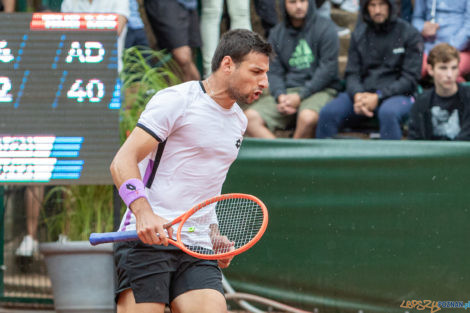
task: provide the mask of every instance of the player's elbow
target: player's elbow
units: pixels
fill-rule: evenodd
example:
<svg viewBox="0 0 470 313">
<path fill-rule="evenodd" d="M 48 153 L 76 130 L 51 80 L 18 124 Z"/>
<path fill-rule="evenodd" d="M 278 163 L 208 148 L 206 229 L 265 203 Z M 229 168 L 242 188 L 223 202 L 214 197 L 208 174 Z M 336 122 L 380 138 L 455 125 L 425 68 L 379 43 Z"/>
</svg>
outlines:
<svg viewBox="0 0 470 313">
<path fill-rule="evenodd" d="M 116 177 L 117 178 L 119 170 L 119 161 L 118 156 L 115 156 L 111 163 L 109 168 L 111 175 L 115 181 Z"/>
</svg>

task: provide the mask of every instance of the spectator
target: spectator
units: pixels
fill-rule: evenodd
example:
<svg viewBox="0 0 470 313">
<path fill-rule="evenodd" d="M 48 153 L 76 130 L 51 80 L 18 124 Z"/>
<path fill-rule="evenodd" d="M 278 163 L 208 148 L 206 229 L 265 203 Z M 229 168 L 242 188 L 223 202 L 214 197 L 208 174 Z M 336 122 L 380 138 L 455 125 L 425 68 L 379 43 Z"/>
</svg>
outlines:
<svg viewBox="0 0 470 313">
<path fill-rule="evenodd" d="M 278 15 L 276 7 L 277 0 L 254 0 L 254 4 L 255 10 L 261 21 L 262 26 L 265 32 L 265 38 L 268 38 L 270 30 L 278 23 Z"/>
<path fill-rule="evenodd" d="M 459 61 L 459 51 L 454 47 L 446 43 L 439 43 L 431 50 L 427 59 L 427 71 L 434 80 L 434 87 L 426 91 L 418 97 L 410 112 L 409 127 L 409 131 L 408 135 L 409 139 L 434 140 L 470 140 L 470 86 L 459 85 L 457 82 Z"/>
<path fill-rule="evenodd" d="M 182 71 L 182 81 L 200 80 L 200 76 L 199 72 L 193 61 L 192 48 L 197 48 L 201 47 L 201 36 L 199 28 L 199 19 L 197 9 L 197 0 L 144 0 L 144 6 L 151 26 L 157 39 L 158 48 L 169 50 Z"/>
<path fill-rule="evenodd" d="M 202 48 L 201 49 L 203 64 L 204 77 L 208 77 L 211 72 L 211 60 L 219 40 L 220 34 L 220 25 L 223 9 L 224 0 L 202 0 L 201 25 Z M 227 6 L 230 19 L 230 29 L 246 29 L 251 30 L 250 9 L 250 0 L 227 0 Z"/>
<path fill-rule="evenodd" d="M 144 24 L 141 18 L 139 10 L 139 3 L 135 0 L 129 0 L 130 9 L 130 13 L 128 23 L 128 28 L 125 40 L 124 48 L 126 49 L 134 46 L 138 46 L 149 47 L 149 43 L 147 37 Z"/>
<path fill-rule="evenodd" d="M 13 13 L 15 10 L 15 0 L 0 0 L 0 12 L 7 13 Z"/>
<path fill-rule="evenodd" d="M 413 5 L 412 0 L 396 0 L 397 6 L 399 7 L 397 11 L 398 12 L 398 16 L 403 19 L 410 23 L 412 22 L 413 10 Z"/>
<path fill-rule="evenodd" d="M 414 27 L 420 31 L 424 39 L 425 45 L 422 70 L 422 77 L 426 75 L 427 62 L 426 59 L 429 52 L 435 45 L 442 42 L 446 42 L 455 47 L 460 51 L 460 71 L 459 82 L 464 81 L 463 75 L 470 73 L 470 0 L 415 0 L 415 5 L 412 22 Z"/>
<path fill-rule="evenodd" d="M 338 61 L 339 41 L 333 21 L 317 15 L 314 0 L 284 0 L 285 21 L 280 23 L 273 28 L 268 41 L 272 44 L 277 56 L 272 59 L 268 73 L 271 95 L 266 95 L 244 113 L 248 116 L 247 134 L 252 137 L 275 138 L 274 131 L 278 129 L 283 130 L 295 126 L 293 138 L 308 138 L 313 136 L 320 109 L 336 95 L 339 87 L 338 72 Z"/>
<path fill-rule="evenodd" d="M 122 70 L 122 55 L 127 29 L 127 23 L 130 14 L 129 5 L 129 0 L 121 0 L 117 1 L 113 0 L 63 0 L 61 8 L 61 12 L 68 13 L 114 13 L 118 15 L 118 70 Z"/>
<path fill-rule="evenodd" d="M 44 197 L 44 186 L 27 186 L 24 194 L 26 213 L 26 225 L 27 233 L 24 237 L 18 248 L 16 249 L 15 254 L 22 257 L 31 257 L 38 252 L 37 230 L 38 224 L 39 215 L 42 204 Z"/>
<path fill-rule="evenodd" d="M 347 12 L 354 13 L 358 12 L 359 8 L 359 0 L 331 0 L 332 3 L 340 9 Z"/>
<path fill-rule="evenodd" d="M 361 6 L 363 22 L 358 24 L 352 35 L 348 55 L 348 61 L 345 74 L 346 78 L 346 91 L 324 107 L 320 113 L 317 131 L 317 138 L 327 138 L 334 137 L 343 125 L 353 125 L 377 115 L 380 125 L 380 135 L 382 139 L 401 139 L 402 135 L 400 123 L 404 121 L 412 105 L 412 95 L 416 88 L 420 73 L 421 64 L 422 42 L 419 33 L 408 23 L 393 16 L 393 2 L 389 0 L 363 0 Z"/>
<path fill-rule="evenodd" d="M 324 17 L 328 19 L 331 19 L 331 5 L 330 1 L 326 0 L 316 0 L 315 3 L 316 1 L 317 14 Z M 334 22 L 339 38 L 340 37 L 346 36 L 350 34 L 350 32 L 349 28 L 339 26 Z"/>
</svg>

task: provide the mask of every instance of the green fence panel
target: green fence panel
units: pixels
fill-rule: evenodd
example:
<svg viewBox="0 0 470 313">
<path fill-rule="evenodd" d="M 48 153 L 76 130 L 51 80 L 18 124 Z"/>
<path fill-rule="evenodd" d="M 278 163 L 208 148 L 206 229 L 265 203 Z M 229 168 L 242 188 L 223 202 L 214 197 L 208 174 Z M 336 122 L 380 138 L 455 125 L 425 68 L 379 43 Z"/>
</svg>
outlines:
<svg viewBox="0 0 470 313">
<path fill-rule="evenodd" d="M 288 302 L 312 311 L 316 308 L 322 312 L 406 312 L 401 306 L 403 301 L 420 300 L 442 301 L 447 300 L 467 301 L 470 293 L 470 250 L 467 245 L 470 235 L 470 143 L 444 142 L 333 140 L 267 140 L 245 139 L 239 157 L 230 170 L 224 188 L 223 192 L 242 192 L 256 195 L 266 203 L 270 214 L 270 220 L 266 234 L 252 249 L 236 258 L 225 274 L 237 291 L 246 291 Z"/>
</svg>

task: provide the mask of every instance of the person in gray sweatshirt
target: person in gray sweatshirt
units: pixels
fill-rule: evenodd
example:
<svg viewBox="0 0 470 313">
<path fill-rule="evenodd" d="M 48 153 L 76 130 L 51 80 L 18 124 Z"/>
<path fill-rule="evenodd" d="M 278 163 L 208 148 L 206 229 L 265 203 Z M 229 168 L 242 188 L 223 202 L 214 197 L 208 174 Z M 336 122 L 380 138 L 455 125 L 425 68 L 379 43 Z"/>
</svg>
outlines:
<svg viewBox="0 0 470 313">
<path fill-rule="evenodd" d="M 378 116 L 381 139 L 402 139 L 401 125 L 406 119 L 413 103 L 413 95 L 416 90 L 420 76 L 423 44 L 420 34 L 412 25 L 394 15 L 394 0 L 361 0 L 361 11 L 362 21 L 358 23 L 352 34 L 348 55 L 348 61 L 345 72 L 346 92 L 339 94 L 337 98 L 326 105 L 321 111 L 316 133 L 317 138 L 333 138 L 345 126 L 356 126 L 369 119 Z"/>
<path fill-rule="evenodd" d="M 284 0 L 284 21 L 279 23 L 271 30 L 268 40 L 272 45 L 276 55 L 270 62 L 270 68 L 268 75 L 270 90 L 270 95 L 264 95 L 252 106 L 244 111 L 248 119 L 247 135 L 252 137 L 269 138 L 275 138 L 274 131 L 279 130 L 294 129 L 293 138 L 313 138 L 319 112 L 324 105 L 335 97 L 340 86 L 338 75 L 338 61 L 339 41 L 334 22 L 316 14 L 316 6 L 314 0 Z"/>
</svg>

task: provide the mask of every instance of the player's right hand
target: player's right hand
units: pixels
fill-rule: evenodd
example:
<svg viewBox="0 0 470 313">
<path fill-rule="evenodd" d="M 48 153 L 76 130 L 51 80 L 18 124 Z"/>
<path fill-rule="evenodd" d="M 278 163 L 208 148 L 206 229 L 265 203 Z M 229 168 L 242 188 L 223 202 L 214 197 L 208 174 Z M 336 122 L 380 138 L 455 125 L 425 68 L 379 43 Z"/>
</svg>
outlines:
<svg viewBox="0 0 470 313">
<path fill-rule="evenodd" d="M 167 220 L 155 214 L 152 210 L 148 202 L 145 198 L 141 198 L 134 201 L 131 205 L 131 209 L 134 214 L 136 218 L 136 230 L 140 240 L 145 244 L 154 245 L 161 245 L 168 246 L 168 238 L 165 231 L 163 225 L 169 222 Z M 171 226 L 167 230 L 169 236 L 171 239 L 173 235 Z"/>
</svg>

